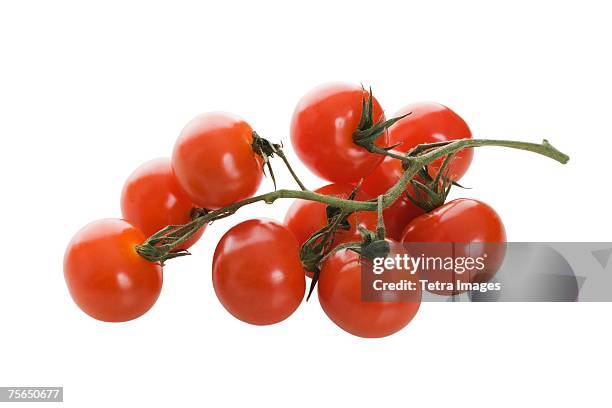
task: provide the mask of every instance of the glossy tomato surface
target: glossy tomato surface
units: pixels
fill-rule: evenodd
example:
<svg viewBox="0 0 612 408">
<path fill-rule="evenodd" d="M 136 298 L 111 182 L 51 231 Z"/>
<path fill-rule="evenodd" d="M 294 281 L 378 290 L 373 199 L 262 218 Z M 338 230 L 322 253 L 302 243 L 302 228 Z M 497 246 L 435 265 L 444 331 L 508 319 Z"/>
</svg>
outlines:
<svg viewBox="0 0 612 408">
<path fill-rule="evenodd" d="M 232 114 L 214 112 L 200 115 L 190 121 L 182 131 L 175 145 L 172 157 L 172 167 L 180 186 L 197 206 L 209 209 L 217 209 L 254 195 L 262 181 L 262 158 L 252 150 L 252 129 L 246 121 Z"/>
<path fill-rule="evenodd" d="M 371 172 L 382 161 L 383 156 L 369 152 L 353 142 L 353 134 L 357 130 L 362 111 L 362 100 L 370 95 L 358 85 L 341 83 L 333 83 L 320 86 L 307 93 L 299 102 L 294 112 L 291 125 L 291 138 L 294 149 L 301 160 L 313 173 L 329 181 L 345 183 L 356 182 Z M 373 114 L 374 122 L 386 119 L 378 102 L 374 97 L 373 102 Z M 387 147 L 388 137 L 386 131 L 375 143 L 382 147 Z"/>
<path fill-rule="evenodd" d="M 327 205 L 319 202 L 296 199 L 287 212 L 284 222 L 287 227 L 295 236 L 300 246 L 304 244 L 313 234 L 328 224 L 326 209 Z M 338 230 L 334 238 L 334 245 L 347 242 L 362 241 L 357 226 L 360 225 L 370 230 L 375 231 L 377 218 L 375 212 L 358 212 L 349 216 L 348 220 L 351 227 L 350 230 Z M 327 185 L 316 190 L 317 193 L 333 196 L 346 199 L 356 187 L 352 185 L 339 183 Z M 361 191 L 356 194 L 355 200 L 363 201 L 370 199 L 369 195 Z"/>
<path fill-rule="evenodd" d="M 455 199 L 432 211 L 416 218 L 408 224 L 403 233 L 402 242 L 457 242 L 461 243 L 478 242 L 505 242 L 506 238 L 505 229 L 501 219 L 492 207 L 480 201 L 472 199 Z"/>
<path fill-rule="evenodd" d="M 299 255 L 299 249 L 296 239 L 288 229 L 278 222 L 264 219 L 255 219 L 243 222 L 233 227 L 221 238 L 214 253 L 212 278 L 215 291 L 221 303 L 232 315 L 245 322 L 257 325 L 267 325 L 277 323 L 285 319 L 293 313 L 302 301 L 305 291 L 305 278 Z"/>
<path fill-rule="evenodd" d="M 474 258 L 483 257 L 485 266 L 484 270 L 457 273 L 453 270 L 433 270 L 422 273 L 423 277 L 431 282 L 435 281 L 454 284 L 458 281 L 465 282 L 488 282 L 496 273 L 504 259 L 506 237 L 505 228 L 500 217 L 493 208 L 483 202 L 471 199 L 455 199 L 428 213 L 416 218 L 407 225 L 403 233 L 402 242 L 407 243 L 452 243 L 452 247 L 443 245 L 429 249 L 443 256 L 451 256 L 456 259 L 469 257 Z M 431 291 L 438 294 L 447 295 L 460 293 L 463 291 L 455 289 L 445 289 Z"/>
<path fill-rule="evenodd" d="M 351 250 L 340 250 L 328 258 L 323 264 L 318 283 L 318 293 L 319 301 L 324 311 L 331 320 L 342 329 L 356 336 L 372 338 L 388 336 L 404 328 L 416 314 L 420 305 L 420 289 L 414 293 L 413 301 L 407 301 L 399 294 L 388 293 L 385 301 L 371 301 L 363 300 L 361 284 L 363 258 Z M 393 242 L 390 257 L 402 252 L 401 246 Z"/>
<path fill-rule="evenodd" d="M 157 300 L 162 287 L 162 269 L 160 265 L 146 260 L 137 253 L 136 246 L 143 243 L 145 236 L 139 229 L 126 221 L 115 219 L 104 219 L 88 224 L 75 235 L 69 244 L 64 256 L 64 276 L 70 293 L 76 304 L 87 314 L 99 320 L 111 322 L 120 322 L 135 319 L 149 310 Z"/>
<path fill-rule="evenodd" d="M 405 152 L 419 144 L 439 142 L 468 138 L 472 138 L 472 133 L 464 120 L 457 114 L 446 106 L 431 102 L 421 102 L 408 105 L 396 113 L 395 117 L 401 116 L 410 113 L 409 115 L 395 123 L 389 130 L 389 143 L 393 146 L 400 144 L 394 148 L 399 151 Z M 451 179 L 458 180 L 466 173 L 473 158 L 473 149 L 466 149 L 457 153 L 450 164 L 448 173 Z M 442 163 L 443 159 L 438 159 L 429 166 L 430 174 L 434 176 Z"/>
<path fill-rule="evenodd" d="M 383 211 L 387 237 L 397 241 L 401 239 L 402 233 L 407 224 L 413 219 L 418 216 L 424 214 L 424 210 L 414 204 L 406 197 L 406 193 L 414 196 L 413 186 L 409 184 L 404 193 L 390 206 Z M 403 170 L 401 161 L 391 157 L 386 157 L 380 165 L 369 175 L 364 180 L 362 184 L 362 190 L 374 197 L 384 194 L 397 183 L 403 174 Z"/>
<path fill-rule="evenodd" d="M 167 226 L 183 224 L 190 222 L 192 210 L 195 206 L 179 186 L 173 173 L 169 158 L 158 158 L 150 161 L 137 168 L 129 177 L 124 185 L 121 197 L 122 217 L 137 227 L 148 237 Z M 188 240 L 176 248 L 178 249 L 188 249 L 202 236 L 205 226 Z"/>
</svg>

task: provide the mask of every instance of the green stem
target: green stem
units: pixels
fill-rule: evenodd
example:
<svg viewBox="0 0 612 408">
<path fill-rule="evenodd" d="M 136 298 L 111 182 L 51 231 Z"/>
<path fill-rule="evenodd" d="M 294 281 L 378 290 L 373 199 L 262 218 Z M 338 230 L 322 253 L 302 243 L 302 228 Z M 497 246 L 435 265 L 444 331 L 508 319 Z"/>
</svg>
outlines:
<svg viewBox="0 0 612 408">
<path fill-rule="evenodd" d="M 442 157 L 459 151 L 467 148 L 489 146 L 497 146 L 529 151 L 548 157 L 561 163 L 565 164 L 569 161 L 569 157 L 552 146 L 545 138 L 541 144 L 525 142 L 503 140 L 483 139 L 461 139 L 449 143 L 439 144 L 434 144 L 436 147 L 430 150 L 427 149 L 428 145 L 418 145 L 413 150 L 408 152 L 405 160 L 406 168 L 400 180 L 384 194 L 383 204 L 385 208 L 394 203 L 404 191 L 410 181 L 419 171 L 424 166 Z M 425 152 L 417 156 L 410 156 L 414 151 Z"/>
<path fill-rule="evenodd" d="M 377 199 L 377 229 L 376 233 L 378 239 L 383 240 L 385 239 L 386 233 L 383 214 L 383 211 L 385 207 L 383 205 L 383 197 L 381 194 Z"/>
<path fill-rule="evenodd" d="M 220 209 L 211 211 L 174 230 L 169 230 L 166 235 L 171 236 L 170 242 L 161 244 L 160 235 L 159 231 L 137 248 L 138 252 L 149 261 L 156 262 L 161 262 L 180 255 L 173 253 L 176 247 L 192 236 L 203 226 L 215 220 L 227 217 L 235 213 L 240 208 L 253 203 L 262 201 L 269 204 L 280 198 L 290 198 L 314 201 L 340 208 L 349 212 L 362 211 L 378 211 L 388 207 L 399 198 L 415 175 L 426 165 L 441 157 L 457 152 L 466 148 L 488 146 L 498 146 L 529 151 L 543 155 L 564 164 L 568 162 L 569 157 L 556 149 L 546 139 L 540 144 L 504 140 L 472 139 L 464 139 L 445 143 L 438 143 L 430 145 L 419 145 L 402 158 L 405 164 L 405 171 L 397 183 L 375 201 L 359 201 L 342 199 L 337 197 L 320 194 L 307 190 L 300 191 L 283 189 L 252 197 L 232 204 Z"/>
<path fill-rule="evenodd" d="M 301 181 L 291 166 L 282 149 L 278 149 L 276 153 L 282 160 L 284 163 L 286 167 L 302 191 L 306 191 L 307 189 L 303 183 Z"/>
<path fill-rule="evenodd" d="M 461 139 L 447 144 L 439 148 L 430 151 L 419 157 L 422 160 L 428 163 L 436 159 L 449 154 L 455 152 L 471 147 L 495 146 L 504 147 L 529 151 L 543 155 L 559 162 L 565 165 L 569 160 L 569 156 L 559 151 L 545 139 L 539 144 L 517 141 L 486 139 Z"/>
<path fill-rule="evenodd" d="M 348 249 L 357 250 L 361 248 L 362 242 L 359 242 L 356 241 L 352 242 L 342 243 L 336 246 L 330 251 L 322 257 L 320 262 L 322 263 L 334 254 L 345 249 Z"/>
<path fill-rule="evenodd" d="M 372 145 L 368 150 L 368 151 L 386 156 L 387 156 L 400 160 L 405 161 L 405 156 L 400 155 L 389 150 L 379 147 L 375 145 Z"/>
</svg>

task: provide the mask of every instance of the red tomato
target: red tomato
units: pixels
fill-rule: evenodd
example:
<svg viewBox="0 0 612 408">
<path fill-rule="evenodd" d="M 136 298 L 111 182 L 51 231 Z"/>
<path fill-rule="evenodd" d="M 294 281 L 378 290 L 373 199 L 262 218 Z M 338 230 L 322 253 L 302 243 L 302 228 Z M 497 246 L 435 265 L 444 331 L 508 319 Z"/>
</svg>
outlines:
<svg viewBox="0 0 612 408">
<path fill-rule="evenodd" d="M 255 219 L 243 222 L 233 227 L 221 238 L 214 253 L 212 274 L 214 289 L 222 305 L 235 317 L 245 322 L 257 325 L 265 325 L 277 323 L 285 319 L 293 313 L 302 301 L 305 291 L 305 279 L 299 255 L 299 249 L 296 239 L 290 231 L 276 221 L 261 219 Z"/>
<path fill-rule="evenodd" d="M 179 186 L 172 171 L 170 160 L 166 158 L 160 158 L 148 162 L 139 167 L 130 175 L 123 188 L 121 199 L 121 206 L 123 218 L 139 228 L 146 236 L 150 236 L 167 226 L 187 223 L 191 221 L 191 211 L 195 206 Z M 205 228 L 201 228 L 195 235 L 177 247 L 177 250 L 189 248 L 200 238 Z"/>
<path fill-rule="evenodd" d="M 290 231 L 294 234 L 300 247 L 316 232 L 328 224 L 326 211 L 327 205 L 322 203 L 312 201 L 296 199 L 289 209 L 285 217 L 285 224 Z M 361 236 L 357 228 L 360 225 L 375 232 L 377 217 L 375 212 L 358 212 L 349 216 L 348 220 L 351 226 L 350 230 L 338 230 L 334 240 L 334 245 L 347 242 L 361 241 Z M 331 184 L 315 190 L 317 193 L 346 199 L 356 187 L 349 184 Z M 371 198 L 360 190 L 356 195 L 355 200 L 363 201 Z"/>
<path fill-rule="evenodd" d="M 135 319 L 149 310 L 157 300 L 162 286 L 162 270 L 161 265 L 147 261 L 137 253 L 136 246 L 144 242 L 145 236 L 139 229 L 126 221 L 115 219 L 103 219 L 89 224 L 79 231 L 73 238 L 69 244 L 64 257 L 64 275 L 70 294 L 77 305 L 87 314 L 99 320 L 111 322 L 121 322 Z"/>
<path fill-rule="evenodd" d="M 389 144 L 393 146 L 399 143 L 394 149 L 402 152 L 406 152 L 418 144 L 440 142 L 468 138 L 472 137 L 471 131 L 465 121 L 451 109 L 441 104 L 428 102 L 422 102 L 409 105 L 400 110 L 394 117 L 401 116 L 411 112 L 411 114 L 400 120 L 389 128 Z M 457 181 L 465 174 L 473 158 L 473 149 L 464 149 L 456 154 L 449 165 L 449 175 L 451 179 Z M 430 173 L 433 177 L 442 164 L 443 158 L 434 161 L 429 167 Z"/>
<path fill-rule="evenodd" d="M 405 228 L 402 238 L 402 242 L 458 242 L 462 243 L 475 242 L 506 242 L 505 229 L 500 217 L 493 208 L 482 202 L 472 199 L 456 199 L 432 211 L 416 218 Z"/>
<path fill-rule="evenodd" d="M 385 301 L 375 301 L 363 300 L 361 282 L 362 262 L 369 262 L 351 250 L 341 250 L 329 257 L 323 264 L 318 283 L 318 295 L 321 306 L 328 317 L 342 329 L 354 335 L 362 337 L 382 337 L 390 335 L 398 331 L 407 325 L 418 311 L 420 304 L 420 287 L 413 295 L 412 301 L 406 301 L 404 296 L 391 292 L 385 292 Z M 390 257 L 403 251 L 397 243 L 391 243 Z"/>
<path fill-rule="evenodd" d="M 439 270 L 423 273 L 423 277 L 431 281 L 448 282 L 452 283 L 459 279 L 463 282 L 488 282 L 496 272 L 504 258 L 505 246 L 500 244 L 506 241 L 505 229 L 501 219 L 494 209 L 482 202 L 471 199 L 456 199 L 428 213 L 416 218 L 407 225 L 403 233 L 402 242 L 407 243 L 427 243 L 431 242 L 448 243 L 454 243 L 453 247 L 447 250 L 455 258 L 468 256 L 474 258 L 482 256 L 486 258 L 486 269 L 478 273 L 474 272 L 462 274 L 458 274 L 453 271 L 445 271 Z M 460 291 L 440 290 L 433 293 L 443 294 L 460 293 Z M 440 246 L 436 251 L 445 251 L 444 246 Z"/>
<path fill-rule="evenodd" d="M 408 223 L 416 217 L 423 214 L 424 210 L 414 204 L 403 195 L 383 211 L 387 237 L 397 241 L 401 239 L 403 230 Z M 369 175 L 364 180 L 362 184 L 362 190 L 374 197 L 376 197 L 385 193 L 398 182 L 403 173 L 402 165 L 401 161 L 391 157 L 386 157 L 380 165 Z M 405 192 L 414 196 L 413 187 L 410 183 Z"/>
<path fill-rule="evenodd" d="M 371 172 L 383 159 L 382 155 L 369 152 L 353 142 L 353 135 L 358 127 L 362 111 L 362 101 L 369 94 L 358 85 L 339 83 L 333 83 L 320 86 L 312 90 L 300 100 L 294 112 L 291 127 L 291 138 L 293 146 L 299 158 L 316 175 L 333 182 L 356 182 Z M 373 121 L 386 120 L 378 102 L 373 98 Z M 375 143 L 381 147 L 387 146 L 388 136 L 386 131 Z"/>
<path fill-rule="evenodd" d="M 197 206 L 209 209 L 217 209 L 252 196 L 256 193 L 262 179 L 262 166 L 263 160 L 252 148 L 252 128 L 242 119 L 231 114 L 214 112 L 199 115 L 186 125 L 175 144 L 172 160 L 172 167 L 180 186 Z"/>
</svg>

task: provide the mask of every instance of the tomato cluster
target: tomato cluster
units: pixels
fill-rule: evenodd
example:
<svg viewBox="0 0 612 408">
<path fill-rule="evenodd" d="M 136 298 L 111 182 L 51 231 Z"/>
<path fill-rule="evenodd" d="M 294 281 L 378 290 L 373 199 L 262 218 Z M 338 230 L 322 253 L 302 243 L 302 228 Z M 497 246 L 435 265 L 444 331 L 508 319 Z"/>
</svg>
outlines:
<svg viewBox="0 0 612 408">
<path fill-rule="evenodd" d="M 194 222 L 209 213 L 227 216 L 236 210 L 231 206 L 255 195 L 262 181 L 263 169 L 270 157 L 281 153 L 280 146 L 261 140 L 246 121 L 232 114 L 215 112 L 200 115 L 187 124 L 178 137 L 171 157 L 151 161 L 140 166 L 126 181 L 121 198 L 122 219 L 105 219 L 89 224 L 74 236 L 65 253 L 64 274 L 72 298 L 83 311 L 98 320 L 118 322 L 137 318 L 152 307 L 161 291 L 163 261 L 182 254 L 202 236 L 205 226 Z M 212 282 L 219 301 L 236 318 L 255 325 L 266 325 L 280 322 L 292 314 L 303 300 L 308 276 L 318 278 L 318 296 L 323 310 L 338 326 L 359 337 L 380 337 L 392 334 L 409 323 L 419 308 L 420 298 L 409 302 L 391 299 L 384 302 L 365 302 L 360 295 L 361 264 L 370 260 L 348 247 L 381 227 L 376 211 L 342 212 L 339 208 L 316 201 L 297 199 L 287 213 L 283 223 L 265 219 L 253 219 L 236 225 L 225 233 L 217 245 L 212 262 Z M 331 183 L 316 190 L 321 195 L 356 201 L 374 200 L 396 184 L 404 172 L 403 162 L 397 158 L 419 145 L 471 138 L 471 131 L 461 117 L 445 106 L 433 103 L 412 104 L 399 111 L 392 121 L 387 121 L 379 102 L 361 86 L 350 84 L 329 84 L 314 89 L 298 102 L 291 123 L 291 142 L 298 156 L 309 170 Z M 474 200 L 456 200 L 428 212 L 417 204 L 423 193 L 417 184 L 409 183 L 401 196 L 383 211 L 388 242 L 396 252 L 400 242 L 459 241 L 505 241 L 502 221 L 489 206 Z M 458 152 L 447 164 L 440 158 L 429 165 L 419 177 L 424 184 L 442 174 L 455 183 L 466 173 L 472 159 L 472 150 Z M 161 262 L 152 262 L 138 249 L 146 244 L 169 248 Z M 323 252 L 313 268 L 306 268 L 304 255 L 315 248 Z"/>
</svg>

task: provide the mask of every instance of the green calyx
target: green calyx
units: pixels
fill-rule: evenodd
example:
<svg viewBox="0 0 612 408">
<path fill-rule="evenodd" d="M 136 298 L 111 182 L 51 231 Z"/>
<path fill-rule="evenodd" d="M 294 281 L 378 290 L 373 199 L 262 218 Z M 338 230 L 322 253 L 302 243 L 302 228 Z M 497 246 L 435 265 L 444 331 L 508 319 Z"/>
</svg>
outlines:
<svg viewBox="0 0 612 408">
<path fill-rule="evenodd" d="M 252 134 L 253 141 L 251 146 L 254 152 L 261 156 L 263 160 L 262 170 L 265 175 L 265 168 L 268 168 L 274 186 L 274 190 L 276 190 L 276 182 L 270 159 L 276 156 L 280 157 L 289 171 L 293 178 L 299 186 L 302 191 L 308 190 L 300 180 L 295 172 L 292 168 L 284 153 L 282 144 L 275 144 L 259 136 L 254 130 Z"/>
<path fill-rule="evenodd" d="M 300 249 L 300 259 L 305 270 L 314 273 L 309 290 L 307 300 L 309 299 L 317 283 L 320 272 L 320 266 L 325 258 L 331 255 L 334 250 L 333 246 L 336 233 L 340 230 L 348 231 L 351 227 L 348 217 L 355 211 L 353 211 L 329 205 L 325 207 L 328 224 L 315 233 L 304 243 Z M 354 200 L 361 186 L 361 180 L 345 200 L 351 201 Z"/>
<path fill-rule="evenodd" d="M 446 156 L 442 164 L 435 177 L 431 177 L 426 165 L 418 173 L 418 178 L 414 178 L 410 181 L 414 192 L 413 194 L 405 193 L 408 200 L 425 211 L 429 212 L 444 205 L 448 195 L 453 185 L 464 188 L 449 177 L 449 170 L 448 166 L 454 157 L 454 153 Z"/>
<path fill-rule="evenodd" d="M 371 231 L 359 226 L 359 230 L 362 236 L 362 240 L 358 247 L 350 248 L 349 249 L 357 253 L 361 256 L 372 261 L 375 258 L 383 258 L 387 257 L 390 251 L 390 243 L 379 233 Z"/>
<path fill-rule="evenodd" d="M 384 213 L 383 196 L 379 195 L 377 198 L 377 220 L 376 231 L 371 231 L 361 226 L 357 226 L 362 238 L 362 240 L 357 247 L 348 248 L 361 255 L 360 256 L 369 260 L 372 260 L 376 258 L 383 258 L 387 257 L 390 251 L 390 245 L 386 238 L 386 231 L 383 214 Z"/>
<path fill-rule="evenodd" d="M 152 262 L 158 262 L 163 266 L 165 261 L 179 257 L 190 255 L 188 251 L 183 249 L 176 250 L 177 246 L 183 242 L 196 232 L 200 228 L 189 224 L 183 225 L 171 225 L 159 231 L 147 239 L 143 244 L 136 247 L 137 252 L 146 259 Z"/>
<path fill-rule="evenodd" d="M 375 121 L 373 115 L 373 96 L 371 88 L 362 99 L 362 111 L 359 124 L 353 135 L 353 139 L 354 143 L 364 148 L 370 152 L 382 154 L 394 157 L 400 159 L 404 158 L 389 151 L 397 146 L 381 147 L 376 145 L 375 142 L 380 137 L 394 124 L 401 119 L 409 115 L 411 113 L 384 121 L 383 122 L 382 118 Z"/>
<path fill-rule="evenodd" d="M 276 154 L 283 148 L 280 144 L 275 144 L 259 136 L 254 130 L 252 134 L 253 141 L 251 146 L 254 152 L 255 152 L 262 157 L 263 161 L 262 171 L 263 171 L 265 175 L 265 167 L 269 169 L 270 176 L 273 182 L 274 188 L 276 191 L 276 182 L 275 177 L 270 160 Z"/>
<path fill-rule="evenodd" d="M 300 249 L 300 256 L 304 270 L 315 273 L 320 263 L 330 252 L 332 248 L 336 233 L 341 230 L 344 231 L 350 230 L 351 226 L 348 218 L 354 211 L 337 207 L 328 204 L 326 207 L 327 224 L 322 228 L 316 232 L 304 243 Z M 360 183 L 347 198 L 347 200 L 353 201 L 360 187 Z"/>
</svg>

